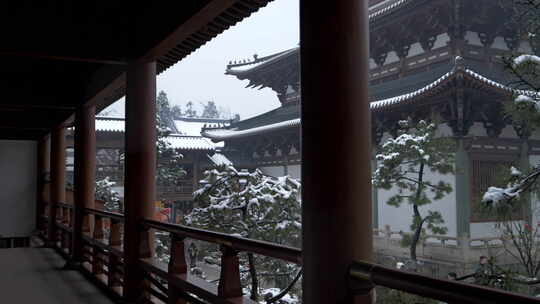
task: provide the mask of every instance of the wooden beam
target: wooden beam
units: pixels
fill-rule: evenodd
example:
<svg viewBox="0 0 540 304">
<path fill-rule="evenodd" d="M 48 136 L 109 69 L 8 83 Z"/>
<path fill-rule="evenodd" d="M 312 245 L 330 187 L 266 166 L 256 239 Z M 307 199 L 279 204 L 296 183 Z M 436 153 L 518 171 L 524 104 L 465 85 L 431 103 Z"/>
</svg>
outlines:
<svg viewBox="0 0 540 304">
<path fill-rule="evenodd" d="M 0 56 L 24 57 L 28 58 L 43 59 L 55 60 L 66 61 L 71 61 L 89 63 L 94 63 L 112 65 L 127 65 L 127 61 L 115 59 L 92 58 L 73 56 L 59 55 L 45 54 L 32 52 L 16 51 L 0 51 Z"/>
<path fill-rule="evenodd" d="M 0 111 L 19 110 L 53 110 L 70 111 L 74 111 L 76 108 L 76 106 L 66 105 L 61 105 L 33 104 L 0 104 Z"/>
<path fill-rule="evenodd" d="M 213 0 L 190 18 L 183 24 L 176 29 L 172 34 L 168 36 L 154 47 L 147 52 L 148 53 L 139 59 L 142 61 L 150 61 L 155 60 L 167 53 L 170 50 L 176 47 L 181 42 L 185 40 L 193 34 L 203 28 L 214 19 L 220 15 L 226 10 L 232 7 L 239 0 Z"/>
</svg>

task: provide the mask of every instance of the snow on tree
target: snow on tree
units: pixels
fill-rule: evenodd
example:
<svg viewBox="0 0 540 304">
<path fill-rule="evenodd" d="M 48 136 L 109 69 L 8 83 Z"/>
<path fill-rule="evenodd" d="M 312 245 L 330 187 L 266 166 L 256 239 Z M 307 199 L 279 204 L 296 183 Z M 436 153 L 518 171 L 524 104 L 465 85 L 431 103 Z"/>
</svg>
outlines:
<svg viewBox="0 0 540 304">
<path fill-rule="evenodd" d="M 193 102 L 189 101 L 186 105 L 186 109 L 184 113 L 184 116 L 190 118 L 194 118 L 198 117 L 197 112 L 194 108 L 194 106 Z"/>
<path fill-rule="evenodd" d="M 529 173 L 523 173 L 514 167 L 511 167 L 509 174 L 504 178 L 507 182 L 506 187 L 489 187 L 482 199 L 485 211 L 496 215 L 498 231 L 500 232 L 501 238 L 508 242 L 503 242 L 506 253 L 512 257 L 522 268 L 528 278 L 536 279 L 540 271 L 540 245 L 538 241 L 540 234 L 538 225 L 534 225 L 528 220 L 516 220 L 515 215 L 523 206 L 530 208 L 529 203 L 525 200 L 519 199 L 529 192 L 538 193 L 540 189 L 540 185 L 537 180 L 540 175 L 540 167 L 533 168 Z M 513 280 L 523 281 L 520 274 L 515 272 Z M 535 212 L 534 208 L 530 212 Z"/>
<path fill-rule="evenodd" d="M 503 185 L 489 187 L 482 197 L 482 204 L 487 212 L 495 213 L 497 217 L 497 226 L 504 240 L 505 250 L 516 262 L 520 264 L 528 279 L 538 281 L 537 277 L 540 270 L 540 247 L 538 243 L 539 227 L 533 224 L 529 215 L 535 212 L 535 204 L 526 198 L 531 194 L 536 194 L 536 200 L 540 191 L 539 177 L 540 173 L 540 163 L 530 169 L 521 167 L 521 171 L 511 166 Z M 516 37 L 519 41 L 526 40 L 531 47 L 534 54 L 523 54 L 516 51 L 503 59 L 504 65 L 514 80 L 511 84 L 515 90 L 514 95 L 514 102 L 507 105 L 505 110 L 512 120 L 514 125 L 520 127 L 525 138 L 540 126 L 540 59 L 538 55 L 540 51 L 540 0 L 527 0 L 525 1 L 514 1 L 514 14 L 515 22 L 520 25 L 521 33 Z M 515 220 L 515 213 L 521 209 L 527 211 L 523 220 Z M 515 274 L 514 280 L 523 282 L 523 275 Z"/>
<path fill-rule="evenodd" d="M 267 241 L 296 247 L 300 242 L 301 232 L 301 215 L 300 182 L 287 176 L 276 178 L 264 175 L 258 168 L 251 172 L 237 169 L 232 166 L 223 166 L 216 169 L 206 171 L 202 187 L 194 193 L 194 199 L 198 207 L 185 217 L 186 224 L 205 229 L 227 233 L 241 237 Z M 293 264 L 248 253 L 240 256 L 242 268 L 241 270 L 243 283 L 251 282 L 249 288 L 252 300 L 258 300 L 260 291 L 259 280 L 285 282 L 283 286 L 292 281 L 298 273 L 297 266 Z"/>
<path fill-rule="evenodd" d="M 202 103 L 201 103 L 203 107 L 203 112 L 201 116 L 203 118 L 218 118 L 220 117 L 220 113 L 218 110 L 216 105 L 214 101 L 208 101 L 206 104 Z"/>
<path fill-rule="evenodd" d="M 113 212 L 121 212 L 120 203 L 120 198 L 118 193 L 111 188 L 117 183 L 111 181 L 109 177 L 105 177 L 104 179 L 96 181 L 95 186 L 95 199 L 99 200 L 104 201 L 104 206 L 106 211 Z"/>
<path fill-rule="evenodd" d="M 389 138 L 382 146 L 380 154 L 376 155 L 378 165 L 373 177 L 373 183 L 375 187 L 389 190 L 396 189 L 397 193 L 391 197 L 386 203 L 391 206 L 399 207 L 406 202 L 412 207 L 413 215 L 411 227 L 412 236 L 404 235 L 404 244 L 410 246 L 410 256 L 413 261 L 417 261 L 416 247 L 424 229 L 424 225 L 435 234 L 446 234 L 447 228 L 443 226 L 444 220 L 440 212 L 428 210 L 422 215 L 420 208 L 441 199 L 452 191 L 451 185 L 442 180 L 438 181 L 425 178 L 428 172 L 443 174 L 453 173 L 454 157 L 454 144 L 450 139 L 436 136 L 437 125 L 421 120 L 413 127 L 409 121 L 400 121 L 398 136 L 394 138 Z"/>
<path fill-rule="evenodd" d="M 171 145 L 167 138 L 173 131 L 174 127 L 174 123 L 171 108 L 165 92 L 161 90 L 156 100 L 156 115 L 157 137 L 157 156 L 156 177 L 158 185 L 174 185 L 186 174 L 180 163 L 183 156 L 176 150 Z"/>
<path fill-rule="evenodd" d="M 171 109 L 173 119 L 179 119 L 183 117 L 183 112 L 182 114 L 181 106 L 179 105 L 173 105 Z"/>
<path fill-rule="evenodd" d="M 167 138 L 173 131 L 174 125 L 171 108 L 165 92 L 161 91 L 156 100 L 156 148 L 157 152 L 156 159 L 156 184 L 163 186 L 172 186 L 178 184 L 180 180 L 186 173 L 181 164 L 181 160 L 184 156 L 173 148 Z M 170 241 L 168 233 L 156 231 L 156 254 L 159 260 L 163 262 L 167 262 L 169 258 Z M 158 197 L 158 201 L 164 198 Z"/>
</svg>

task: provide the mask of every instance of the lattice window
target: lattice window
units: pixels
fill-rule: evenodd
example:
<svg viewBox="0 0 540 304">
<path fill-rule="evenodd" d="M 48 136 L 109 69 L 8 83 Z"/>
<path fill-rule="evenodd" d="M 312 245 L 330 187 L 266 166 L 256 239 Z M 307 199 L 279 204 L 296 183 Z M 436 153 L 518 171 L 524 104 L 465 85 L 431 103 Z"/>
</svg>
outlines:
<svg viewBox="0 0 540 304">
<path fill-rule="evenodd" d="M 471 162 L 471 167 L 470 171 L 471 175 L 471 222 L 484 222 L 497 220 L 496 216 L 483 211 L 480 203 L 483 195 L 490 186 L 503 186 L 504 179 L 508 177 L 508 173 L 510 166 L 515 165 L 516 161 L 507 157 L 494 157 L 491 160 L 489 156 L 485 156 L 482 158 L 473 158 Z M 513 216 L 517 219 L 520 218 L 520 212 L 516 211 Z"/>
</svg>

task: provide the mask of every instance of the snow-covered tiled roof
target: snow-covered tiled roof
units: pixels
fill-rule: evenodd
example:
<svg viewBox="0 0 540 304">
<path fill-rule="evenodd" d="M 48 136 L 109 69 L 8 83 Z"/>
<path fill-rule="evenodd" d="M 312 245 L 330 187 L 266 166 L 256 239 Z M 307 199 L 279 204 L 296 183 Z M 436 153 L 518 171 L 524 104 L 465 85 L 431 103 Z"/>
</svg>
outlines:
<svg viewBox="0 0 540 304">
<path fill-rule="evenodd" d="M 125 130 L 125 122 L 124 118 L 120 117 L 111 117 L 97 116 L 95 122 L 95 127 L 96 131 L 107 132 L 124 132 Z"/>
<path fill-rule="evenodd" d="M 296 118 L 298 119 L 294 119 L 272 124 L 267 125 L 244 130 L 228 129 L 209 129 L 203 130 L 202 135 L 209 138 L 213 140 L 221 140 L 244 137 L 284 129 L 292 127 L 299 126 L 301 122 L 300 118 Z"/>
<path fill-rule="evenodd" d="M 226 74 L 238 75 L 248 71 L 254 71 L 258 68 L 279 60 L 292 54 L 299 52 L 299 46 L 291 49 L 270 55 L 263 57 L 246 61 L 248 62 L 230 63 L 227 67 Z M 372 22 L 388 14 L 415 1 L 413 0 L 389 0 L 389 1 L 381 3 L 370 8 L 369 15 L 369 21 Z"/>
<path fill-rule="evenodd" d="M 459 76 L 473 81 L 508 94 L 521 94 L 529 96 L 537 95 L 537 92 L 517 90 L 481 75 L 465 67 L 462 57 L 457 57 L 454 68 L 434 81 L 419 89 L 405 94 L 371 102 L 370 107 L 371 111 L 387 111 L 388 109 L 406 104 L 412 104 L 445 89 L 445 85 L 459 75 Z M 299 126 L 301 123 L 300 118 L 290 120 L 242 130 L 221 128 L 213 129 L 206 129 L 200 134 L 213 140 L 225 140 L 250 136 L 286 128 Z"/>
<path fill-rule="evenodd" d="M 213 156 L 207 155 L 212 162 L 213 163 L 217 166 L 228 166 L 233 165 L 232 161 L 231 161 L 224 155 L 220 153 L 215 153 Z"/>
<path fill-rule="evenodd" d="M 191 118 L 184 118 L 179 120 L 174 120 L 175 127 L 180 134 L 190 136 L 201 136 L 201 131 L 205 125 L 220 124 L 224 124 L 229 122 L 228 120 L 218 119 L 213 119 Z"/>
<path fill-rule="evenodd" d="M 226 74 L 231 74 L 235 75 L 247 71 L 253 71 L 260 66 L 266 65 L 279 60 L 280 59 L 299 51 L 299 46 L 291 49 L 274 54 L 261 58 L 256 59 L 245 63 L 233 64 L 229 64 L 227 67 Z"/>
<path fill-rule="evenodd" d="M 369 18 L 370 22 L 371 22 L 385 15 L 414 1 L 415 0 L 395 0 L 392 2 L 390 2 L 377 7 L 369 12 Z"/>
<path fill-rule="evenodd" d="M 170 144 L 172 148 L 182 150 L 204 150 L 213 151 L 217 148 L 223 146 L 223 143 L 212 143 L 209 139 L 199 136 L 187 136 L 176 134 L 172 134 L 164 139 Z"/>
</svg>

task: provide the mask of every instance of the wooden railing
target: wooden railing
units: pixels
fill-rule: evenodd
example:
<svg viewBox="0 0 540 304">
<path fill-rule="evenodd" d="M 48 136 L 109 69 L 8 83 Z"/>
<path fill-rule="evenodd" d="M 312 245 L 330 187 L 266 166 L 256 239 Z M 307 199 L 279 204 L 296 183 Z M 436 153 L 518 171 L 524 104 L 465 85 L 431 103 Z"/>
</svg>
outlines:
<svg viewBox="0 0 540 304">
<path fill-rule="evenodd" d="M 167 266 L 161 264 L 155 259 L 141 259 L 141 265 L 147 274 L 147 278 L 152 286 L 148 286 L 147 291 L 152 295 L 162 300 L 166 299 L 171 303 L 175 303 L 179 298 L 198 303 L 202 302 L 198 298 L 214 303 L 256 303 L 243 296 L 240 281 L 240 272 L 238 254 L 242 252 L 248 252 L 282 260 L 301 265 L 301 250 L 271 243 L 242 238 L 220 233 L 197 229 L 185 226 L 166 223 L 150 220 L 144 220 L 143 229 L 154 229 L 170 233 L 171 243 L 170 261 Z M 189 273 L 184 253 L 184 242 L 186 238 L 194 239 L 220 245 L 222 256 L 219 283 L 217 287 L 204 281 Z M 166 286 L 157 279 L 167 282 Z"/>
<path fill-rule="evenodd" d="M 539 300 L 535 298 L 481 286 L 468 284 L 455 281 L 436 279 L 414 273 L 406 272 L 390 268 L 367 262 L 354 262 L 350 268 L 349 275 L 352 281 L 352 288 L 358 294 L 366 294 L 376 286 L 381 286 L 402 291 L 420 296 L 445 302 L 450 304 L 497 303 L 503 303 L 538 304 Z"/>
<path fill-rule="evenodd" d="M 121 297 L 123 293 L 124 272 L 123 265 L 123 251 L 122 246 L 124 217 L 122 214 L 92 209 L 84 208 L 83 235 L 83 259 L 82 270 L 88 275 L 93 277 L 96 282 L 106 287 L 117 296 Z"/>
<path fill-rule="evenodd" d="M 139 265 L 145 274 L 143 297 L 155 303 L 176 303 L 181 299 L 194 303 L 203 303 L 200 299 L 213 303 L 256 303 L 243 295 L 240 280 L 240 268 L 238 256 L 239 252 L 248 252 L 301 265 L 301 251 L 298 249 L 255 240 L 246 239 L 225 234 L 151 220 L 145 220 L 139 227 L 142 232 L 151 229 L 170 233 L 170 263 L 166 265 L 153 258 L 141 259 Z M 124 278 L 123 250 L 122 245 L 124 216 L 121 214 L 85 208 L 83 227 L 83 257 L 81 270 L 96 283 L 107 289 L 114 295 L 120 298 L 123 296 Z M 189 273 L 185 257 L 184 242 L 186 238 L 203 241 L 219 245 L 222 253 L 219 283 L 217 286 Z M 73 226 L 71 218 L 73 206 L 69 204 L 57 203 L 56 238 L 53 242 L 57 251 L 67 259 L 69 259 Z M 48 223 L 48 218 L 43 216 L 44 221 Z"/>
<path fill-rule="evenodd" d="M 138 265 L 144 273 L 145 284 L 141 286 L 141 297 L 146 299 L 151 303 L 178 303 L 185 301 L 192 303 L 256 303 L 243 295 L 240 280 L 240 269 L 238 253 L 247 252 L 302 265 L 302 253 L 300 249 L 277 245 L 272 243 L 247 239 L 221 233 L 208 231 L 180 225 L 165 223 L 153 220 L 145 220 L 140 223 L 139 231 L 155 230 L 169 233 L 170 241 L 170 259 L 167 265 L 154 258 L 140 259 Z M 455 281 L 441 280 L 415 273 L 407 272 L 366 262 L 353 262 L 349 272 L 352 292 L 359 294 L 366 294 L 376 286 L 382 286 L 450 303 L 538 303 L 538 299 L 484 287 L 467 284 Z M 124 254 L 122 246 L 124 216 L 121 214 L 86 208 L 83 212 L 85 218 L 83 226 L 83 258 L 81 271 L 119 298 L 123 297 L 124 275 L 125 271 L 123 262 Z M 217 286 L 197 277 L 189 272 L 185 256 L 185 239 L 194 239 L 219 245 L 222 253 L 219 281 Z M 72 228 L 72 205 L 60 203 L 57 205 L 57 238 L 54 243 L 59 252 L 68 258 L 70 251 Z M 45 215 L 44 220 L 49 221 Z"/>
</svg>

